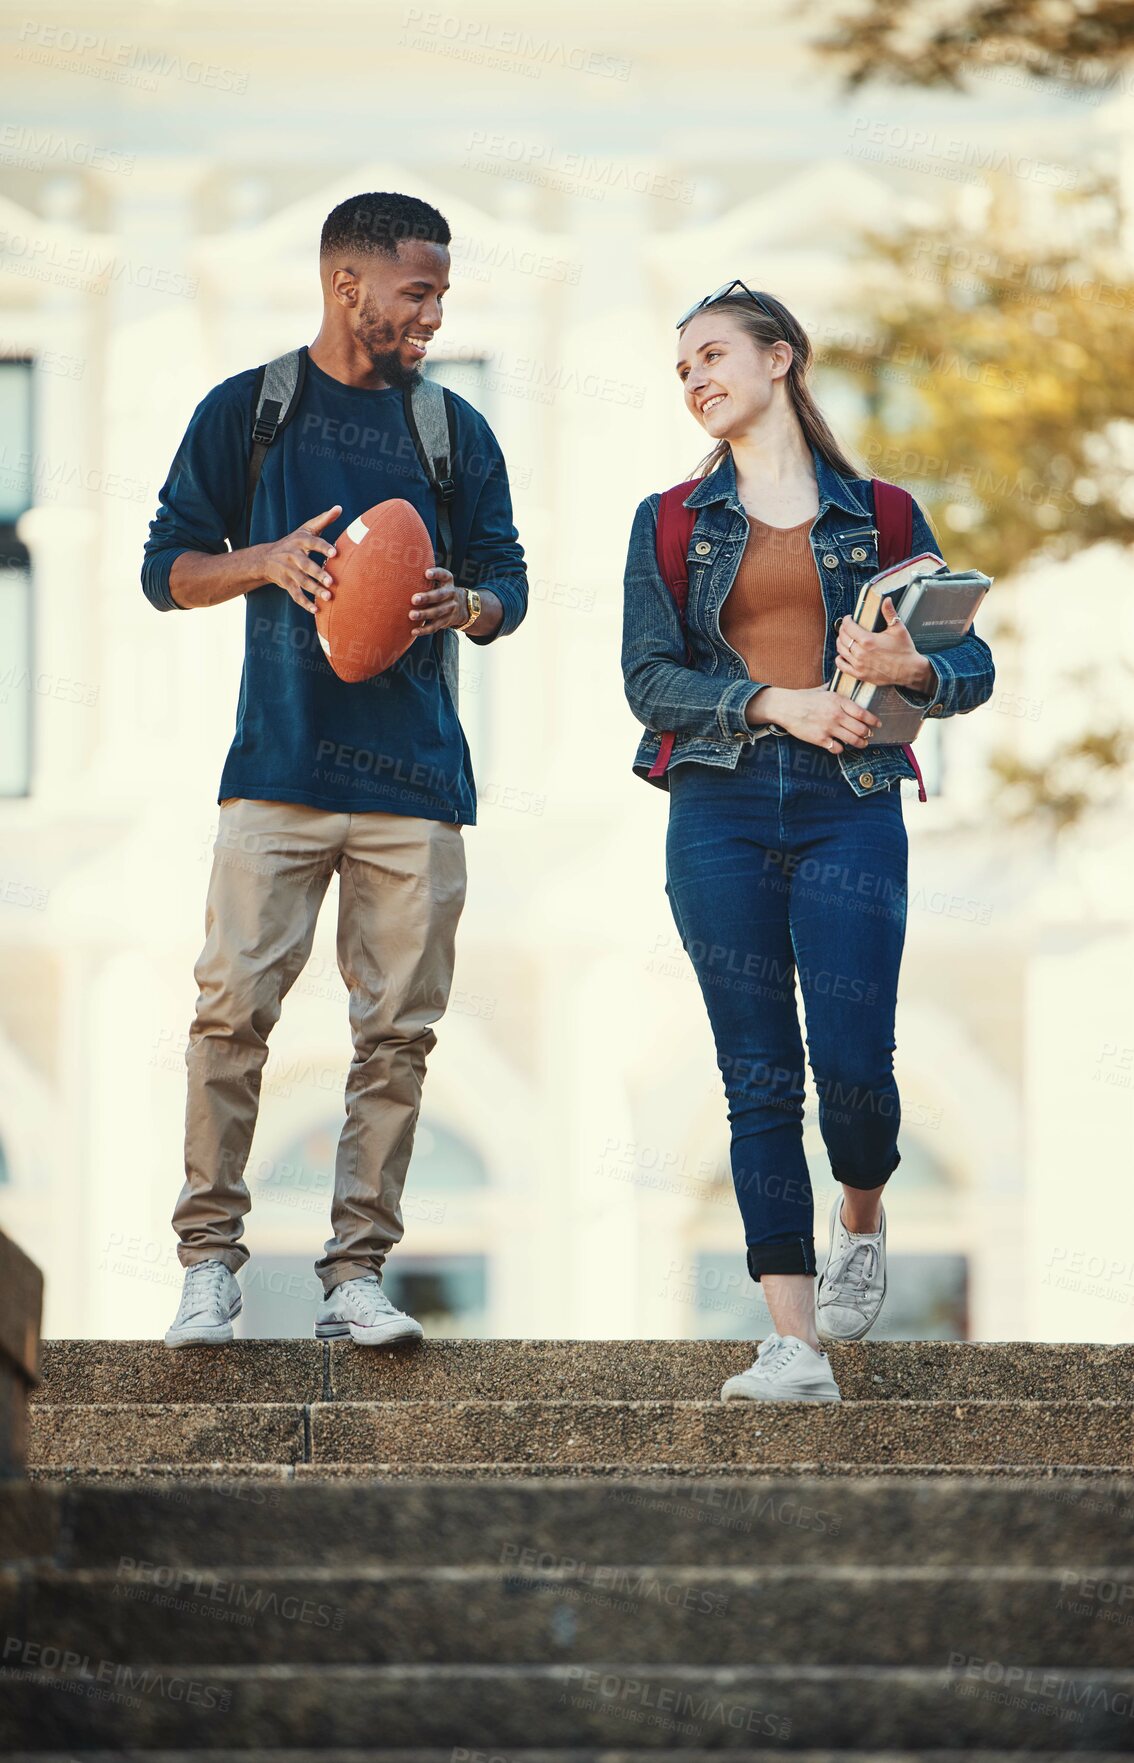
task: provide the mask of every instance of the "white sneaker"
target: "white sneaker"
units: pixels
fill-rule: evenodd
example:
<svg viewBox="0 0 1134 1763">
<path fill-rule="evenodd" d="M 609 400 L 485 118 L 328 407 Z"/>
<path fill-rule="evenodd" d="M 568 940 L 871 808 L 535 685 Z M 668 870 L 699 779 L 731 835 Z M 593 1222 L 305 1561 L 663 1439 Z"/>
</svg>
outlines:
<svg viewBox="0 0 1134 1763">
<path fill-rule="evenodd" d="M 771 1333 L 759 1346 L 756 1359 L 749 1369 L 726 1380 L 721 1391 L 721 1401 L 748 1400 L 764 1400 L 830 1402 L 841 1401 L 841 1396 L 826 1353 L 814 1349 L 797 1337 Z"/>
<path fill-rule="evenodd" d="M 314 1328 L 315 1337 L 321 1339 L 350 1337 L 358 1344 L 377 1345 L 403 1340 L 423 1338 L 424 1330 L 416 1320 L 397 1309 L 384 1294 L 378 1276 L 371 1274 L 340 1282 L 325 1299 L 318 1313 Z"/>
<path fill-rule="evenodd" d="M 843 1197 L 839 1192 L 833 1203 L 830 1225 L 830 1248 L 826 1266 L 818 1280 L 816 1304 L 816 1330 L 822 1340 L 836 1344 L 853 1341 L 865 1336 L 878 1318 L 886 1293 L 886 1225 L 884 1208 L 878 1233 L 850 1233 L 842 1223 L 840 1212 Z"/>
<path fill-rule="evenodd" d="M 197 1344 L 223 1344 L 233 1340 L 232 1319 L 241 1312 L 242 1296 L 236 1279 L 224 1263 L 215 1259 L 207 1259 L 189 1266 L 186 1270 L 181 1300 L 174 1322 L 165 1333 L 164 1342 L 168 1347 L 181 1347 Z"/>
</svg>

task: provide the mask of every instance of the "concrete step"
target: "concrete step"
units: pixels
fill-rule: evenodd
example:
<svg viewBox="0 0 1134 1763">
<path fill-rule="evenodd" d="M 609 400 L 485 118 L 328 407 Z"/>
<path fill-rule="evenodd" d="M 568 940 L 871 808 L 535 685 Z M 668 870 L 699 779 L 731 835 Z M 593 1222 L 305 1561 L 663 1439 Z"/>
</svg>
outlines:
<svg viewBox="0 0 1134 1763">
<path fill-rule="evenodd" d="M 294 1403 L 174 1403 L 142 1404 L 125 1402 L 114 1404 L 55 1404 L 32 1407 L 29 1419 L 29 1467 L 54 1462 L 78 1465 L 136 1464 L 151 1461 L 222 1464 L 230 1460 L 271 1464 L 292 1464 L 307 1457 L 307 1409 Z"/>
<path fill-rule="evenodd" d="M 570 1464 L 515 1463 L 469 1464 L 361 1461 L 357 1462 L 314 1462 L 266 1465 L 238 1460 L 183 1464 L 168 1462 L 98 1465 L 65 1463 L 36 1466 L 27 1472 L 29 1481 L 54 1484 L 127 1485 L 230 1481 L 237 1478 L 247 1482 L 346 1481 L 369 1484 L 403 1480 L 480 1481 L 504 1478 L 534 1481 L 571 1479 L 616 1482 L 649 1478 L 664 1482 L 672 1480 L 777 1480 L 788 1477 L 840 1479 L 883 1477 L 893 1479 L 966 1475 L 979 1479 L 1032 1480 L 1041 1474 L 1054 1480 L 1096 1478 L 1110 1482 L 1130 1475 L 1129 1465 L 964 1465 L 818 1462 L 703 1464 L 676 1461 L 628 1465 L 582 1462 Z"/>
<path fill-rule="evenodd" d="M 39 1403 L 315 1402 L 322 1400 L 700 1400 L 716 1398 L 723 1380 L 751 1363 L 756 1343 L 720 1341 L 504 1341 L 432 1340 L 416 1346 L 378 1349 L 300 1340 L 235 1342 L 227 1347 L 170 1351 L 159 1341 L 46 1340 L 42 1344 L 43 1382 L 34 1399 Z M 832 1361 L 844 1398 L 855 1400 L 1128 1400 L 1134 1385 L 1134 1345 L 867 1341 L 832 1350 Z"/>
<path fill-rule="evenodd" d="M 375 1463 L 478 1465 L 495 1474 L 501 1462 L 642 1468 L 665 1463 L 702 1466 L 837 1463 L 841 1465 L 1060 1465 L 1134 1468 L 1134 1404 L 1102 1401 L 843 1402 L 839 1404 L 606 1401 L 458 1401 L 338 1402 L 309 1404 L 37 1404 L 31 1415 L 28 1462 L 34 1466 L 251 1462 L 328 1464 Z"/>
<path fill-rule="evenodd" d="M 162 1485 L 0 1484 L 0 1559 L 72 1569 L 117 1570 L 125 1556 L 174 1568 L 304 1568 L 315 1558 L 322 1568 L 499 1566 L 516 1549 L 578 1563 L 628 1562 L 655 1567 L 920 1567 L 981 1566 L 1060 1569 L 1130 1561 L 1134 1550 L 1134 1479 L 973 1479 L 954 1474 L 937 1478 L 795 1478 L 595 1481 L 552 1479 L 533 1481 L 171 1481 Z"/>
<path fill-rule="evenodd" d="M 41 1343 L 42 1381 L 33 1398 L 38 1405 L 64 1403 L 287 1403 L 299 1405 L 330 1398 L 324 1379 L 330 1363 L 330 1345 L 313 1339 L 236 1341 L 224 1347 L 199 1347 L 171 1350 L 160 1340 L 47 1339 Z"/>
<path fill-rule="evenodd" d="M 939 1667 L 852 1668 L 800 1665 L 724 1668 L 643 1665 L 625 1652 L 598 1666 L 222 1666 L 170 1661 L 158 1667 L 130 1667 L 102 1656 L 68 1667 L 71 1677 L 37 1682 L 34 1661 L 0 1676 L 0 1747 L 103 1747 L 128 1742 L 131 1750 L 177 1745 L 184 1749 L 251 1746 L 263 1748 L 367 1746 L 374 1756 L 402 1747 L 450 1746 L 483 1751 L 527 1743 L 537 1733 L 543 1746 L 616 1746 L 630 1757 L 682 1745 L 730 1755 L 767 1744 L 794 1751 L 818 1747 L 923 1749 L 947 1736 L 954 1751 L 979 1746 L 1096 1752 L 1128 1750 L 1134 1672 L 1013 1666 L 973 1655 L 961 1635 Z"/>
<path fill-rule="evenodd" d="M 499 1462 L 588 1463 L 635 1466 L 668 1461 L 709 1464 L 880 1463 L 979 1465 L 985 1463 L 1134 1465 L 1134 1404 L 1105 1402 L 844 1402 L 839 1404 L 682 1402 L 579 1402 L 364 1403 L 343 1401 L 312 1406 L 310 1462 L 378 1461 L 476 1463 L 495 1467 Z"/>
<path fill-rule="evenodd" d="M 967 1653 L 1015 1666 L 1042 1660 L 1047 1668 L 1127 1668 L 1134 1650 L 1134 1568 L 1112 1565 L 1067 1568 L 935 1567 L 654 1567 L 569 1561 L 517 1542 L 502 1547 L 503 1563 L 489 1568 L 187 1568 L 126 1556 L 114 1570 L 0 1572 L 0 1608 L 5 1634 L 74 1654 L 139 1665 L 154 1660 L 157 1634 L 163 1658 L 192 1659 L 200 1674 L 210 1664 L 556 1664 L 617 1658 L 631 1632 L 636 1656 L 657 1665 L 789 1665 L 804 1658 L 813 1666 L 939 1666 L 963 1640 Z"/>
<path fill-rule="evenodd" d="M 510 1747 L 506 1750 L 447 1746 L 443 1749 L 397 1748 L 381 1752 L 383 1763 L 628 1763 L 631 1754 L 625 1750 L 582 1748 L 533 1749 Z M 69 1747 L 65 1750 L 13 1752 L 5 1763 L 124 1763 L 128 1754 L 129 1763 L 201 1763 L 201 1751 L 130 1749 L 129 1753 Z M 792 1763 L 959 1763 L 957 1750 L 825 1749 L 791 1750 Z M 1081 1763 L 1082 1751 L 969 1749 L 963 1753 L 966 1763 Z M 374 1749 L 334 1747 L 287 1749 L 285 1763 L 373 1763 Z M 234 1750 L 210 1748 L 207 1763 L 280 1763 L 280 1752 L 258 1748 Z M 666 1763 L 719 1763 L 721 1751 L 665 1750 Z M 728 1755 L 738 1763 L 783 1763 L 784 1749 L 767 1750 L 733 1750 Z M 1128 1763 L 1129 1752 L 1091 1751 L 1091 1763 Z"/>
</svg>

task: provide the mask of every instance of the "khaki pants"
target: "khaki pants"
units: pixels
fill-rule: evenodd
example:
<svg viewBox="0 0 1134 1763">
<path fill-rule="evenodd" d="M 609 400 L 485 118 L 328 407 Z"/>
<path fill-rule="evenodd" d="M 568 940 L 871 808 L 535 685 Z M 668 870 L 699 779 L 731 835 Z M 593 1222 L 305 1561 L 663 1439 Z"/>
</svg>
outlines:
<svg viewBox="0 0 1134 1763">
<path fill-rule="evenodd" d="M 437 1041 L 432 1026 L 444 1013 L 452 984 L 455 932 L 465 898 L 466 866 L 461 825 L 380 811 L 349 813 L 265 800 L 230 798 L 222 802 L 206 903 L 206 940 L 193 972 L 200 992 L 186 1052 L 185 1182 L 173 1213 L 182 1266 L 215 1257 L 236 1273 L 249 1256 L 240 1239 L 251 1198 L 243 1177 L 253 1138 L 268 1040 L 285 996 L 309 958 L 319 911 L 333 871 L 339 872 L 338 964 L 346 986 L 354 1051 L 346 1078 L 345 1121 L 337 1147 L 330 1239 L 315 1266 L 327 1294 L 346 1279 L 380 1271 L 389 1248 L 403 1237 L 400 1201 L 416 1131 L 426 1060 Z"/>
</svg>

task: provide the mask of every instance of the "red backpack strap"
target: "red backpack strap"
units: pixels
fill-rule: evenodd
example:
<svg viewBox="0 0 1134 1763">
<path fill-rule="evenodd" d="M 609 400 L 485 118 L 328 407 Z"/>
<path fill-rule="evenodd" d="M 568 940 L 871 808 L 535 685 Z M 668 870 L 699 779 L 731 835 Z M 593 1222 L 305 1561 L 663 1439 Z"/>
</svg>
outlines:
<svg viewBox="0 0 1134 1763">
<path fill-rule="evenodd" d="M 875 522 L 879 536 L 878 555 L 879 569 L 886 568 L 910 556 L 912 545 L 913 517 L 913 501 L 909 493 L 900 486 L 875 478 L 872 482 Z"/>
<path fill-rule="evenodd" d="M 677 485 L 663 492 L 660 498 L 657 518 L 656 549 L 658 568 L 674 600 L 684 630 L 688 591 L 687 556 L 689 543 L 696 519 L 696 510 L 684 507 L 684 499 L 700 480 L 694 479 Z M 662 734 L 658 753 L 648 775 L 652 779 L 665 773 L 676 738 L 672 730 Z M 687 638 L 685 648 L 686 659 L 691 658 Z"/>
<path fill-rule="evenodd" d="M 913 501 L 909 493 L 897 485 L 875 478 L 872 487 L 875 522 L 878 532 L 878 560 L 880 569 L 888 567 L 909 557 L 912 551 Z M 910 760 L 917 777 L 919 801 L 927 801 L 927 796 L 921 771 L 911 744 L 907 743 L 902 746 Z"/>
</svg>

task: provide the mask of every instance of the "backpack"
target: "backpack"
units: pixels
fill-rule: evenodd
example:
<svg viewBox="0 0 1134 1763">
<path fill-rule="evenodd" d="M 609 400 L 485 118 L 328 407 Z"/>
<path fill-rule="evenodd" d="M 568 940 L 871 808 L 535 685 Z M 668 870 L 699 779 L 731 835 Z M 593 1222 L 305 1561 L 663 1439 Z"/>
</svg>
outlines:
<svg viewBox="0 0 1134 1763">
<path fill-rule="evenodd" d="M 698 511 L 684 506 L 684 499 L 701 480 L 696 478 L 670 488 L 661 495 L 657 517 L 656 552 L 659 570 L 676 604 L 684 632 L 688 594 L 687 551 Z M 913 503 L 909 493 L 899 486 L 874 478 L 871 482 L 875 521 L 878 531 L 879 569 L 885 568 L 909 556 L 912 543 Z M 673 730 L 663 733 L 658 754 L 647 775 L 651 780 L 663 775 L 668 765 L 675 739 Z M 910 743 L 902 744 L 917 776 L 919 801 L 927 800 L 922 774 Z M 693 660 L 686 638 L 686 662 Z"/>
<path fill-rule="evenodd" d="M 455 496 L 456 482 L 451 471 L 456 442 L 454 407 L 449 391 L 437 381 L 422 378 L 403 390 L 403 409 L 417 457 L 437 497 L 437 528 L 436 561 L 438 566 L 452 570 L 452 531 L 449 505 Z M 258 369 L 253 394 L 251 441 L 242 524 L 242 546 L 249 544 L 253 501 L 267 449 L 296 414 L 305 381 L 308 352 L 306 345 L 275 358 Z M 456 707 L 459 646 L 453 628 L 442 630 L 444 671 Z"/>
</svg>

